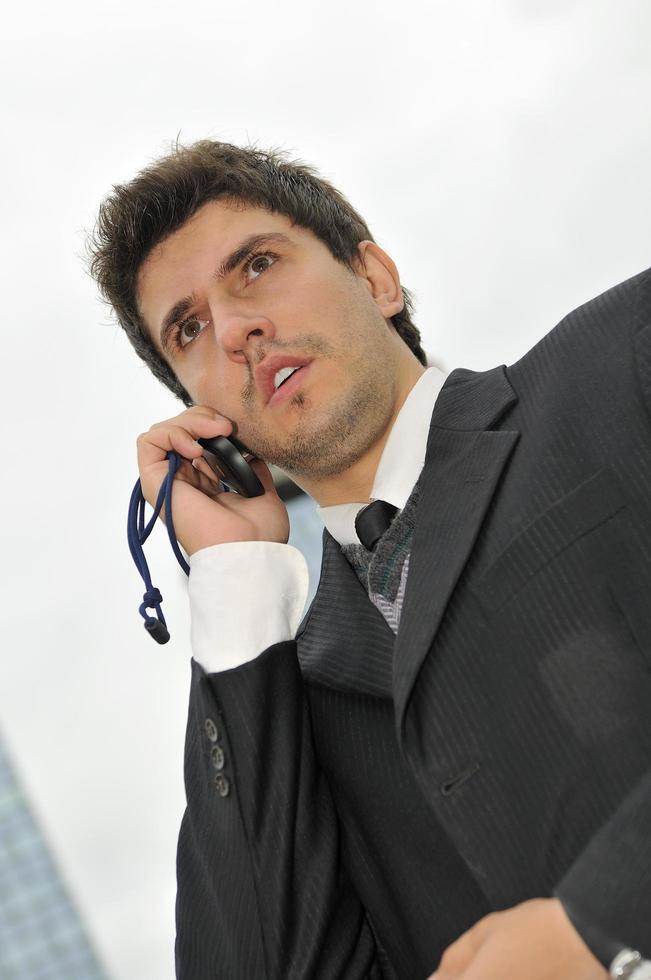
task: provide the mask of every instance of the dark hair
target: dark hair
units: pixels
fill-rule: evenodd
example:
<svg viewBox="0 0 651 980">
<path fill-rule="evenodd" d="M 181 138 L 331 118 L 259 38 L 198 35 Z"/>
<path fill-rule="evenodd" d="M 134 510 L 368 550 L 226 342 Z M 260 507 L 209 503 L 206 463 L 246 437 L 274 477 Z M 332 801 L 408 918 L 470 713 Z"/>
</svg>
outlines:
<svg viewBox="0 0 651 980">
<path fill-rule="evenodd" d="M 110 304 L 138 355 L 146 362 L 155 376 L 189 407 L 193 401 L 151 341 L 137 307 L 136 286 L 140 267 L 153 248 L 179 228 L 206 202 L 225 197 L 285 215 L 296 224 L 313 232 L 329 249 L 334 258 L 353 270 L 352 259 L 361 240 L 374 240 L 365 222 L 336 188 L 316 173 L 315 169 L 299 161 L 288 162 L 278 149 L 262 150 L 206 140 L 184 147 L 176 143 L 171 152 L 140 172 L 130 183 L 117 185 L 101 204 L 95 228 L 88 242 L 89 269 L 104 299 Z M 403 287 L 404 309 L 391 318 L 395 330 L 424 365 L 427 358 L 420 344 L 420 333 L 411 320 L 413 305 L 411 293 Z"/>
</svg>

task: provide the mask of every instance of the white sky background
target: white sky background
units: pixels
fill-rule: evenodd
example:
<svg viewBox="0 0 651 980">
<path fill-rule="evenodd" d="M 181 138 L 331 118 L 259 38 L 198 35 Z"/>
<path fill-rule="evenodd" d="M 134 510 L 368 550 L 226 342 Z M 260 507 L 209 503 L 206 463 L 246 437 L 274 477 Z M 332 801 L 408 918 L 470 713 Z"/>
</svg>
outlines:
<svg viewBox="0 0 651 980">
<path fill-rule="evenodd" d="M 137 476 L 136 434 L 183 409 L 149 374 L 99 301 L 80 264 L 84 238 L 103 194 L 167 149 L 172 139 L 211 138 L 279 146 L 317 167 L 351 199 L 416 295 L 417 317 L 428 351 L 447 369 L 462 366 L 480 370 L 518 359 L 570 309 L 651 264 L 651 140 L 651 4 L 646 0 L 396 2 L 203 2 L 188 8 L 139 1 L 15 5 L 5 24 L 0 86 L 5 102 L 2 159 L 3 380 L 2 579 L 0 705 L 4 738 L 113 980 L 172 980 L 176 836 L 183 807 L 182 756 L 189 678 L 189 621 L 185 583 L 161 524 L 146 550 L 173 637 L 163 648 L 147 638 L 137 609 L 144 588 L 128 553 L 125 530 L 129 494 Z"/>
</svg>

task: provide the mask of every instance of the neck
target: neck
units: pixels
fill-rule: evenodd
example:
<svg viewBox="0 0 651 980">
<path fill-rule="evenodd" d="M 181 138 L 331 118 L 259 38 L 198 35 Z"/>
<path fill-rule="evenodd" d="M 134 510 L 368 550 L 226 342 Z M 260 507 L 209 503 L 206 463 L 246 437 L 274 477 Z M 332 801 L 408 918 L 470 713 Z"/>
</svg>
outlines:
<svg viewBox="0 0 651 980">
<path fill-rule="evenodd" d="M 303 480 L 300 484 L 303 490 L 322 507 L 355 502 L 365 502 L 369 500 L 379 462 L 394 424 L 410 392 L 426 369 L 412 354 L 399 373 L 396 394 L 388 422 L 363 455 L 343 472 L 331 477 L 313 481 Z"/>
</svg>

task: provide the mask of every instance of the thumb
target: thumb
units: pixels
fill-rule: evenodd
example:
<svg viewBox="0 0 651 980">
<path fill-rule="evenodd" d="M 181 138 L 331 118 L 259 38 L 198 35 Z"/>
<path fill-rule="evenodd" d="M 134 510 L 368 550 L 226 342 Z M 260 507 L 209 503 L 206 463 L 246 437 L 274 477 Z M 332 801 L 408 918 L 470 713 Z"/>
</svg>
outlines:
<svg viewBox="0 0 651 980">
<path fill-rule="evenodd" d="M 262 460 L 256 457 L 253 457 L 248 460 L 249 464 L 264 487 L 265 492 L 270 492 L 277 493 L 272 474 L 268 465 Z"/>
<path fill-rule="evenodd" d="M 474 957 L 485 938 L 487 932 L 494 917 L 489 915 L 480 920 L 445 949 L 442 956 L 437 969 L 428 980 L 449 980 L 462 976 L 471 963 Z"/>
</svg>

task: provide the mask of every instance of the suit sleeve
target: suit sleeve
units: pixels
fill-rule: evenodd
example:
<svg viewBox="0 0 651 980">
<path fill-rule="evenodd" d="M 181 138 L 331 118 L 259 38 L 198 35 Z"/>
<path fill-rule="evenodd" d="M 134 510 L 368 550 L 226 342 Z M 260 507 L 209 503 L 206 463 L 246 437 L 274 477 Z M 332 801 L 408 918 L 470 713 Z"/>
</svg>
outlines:
<svg viewBox="0 0 651 980">
<path fill-rule="evenodd" d="M 614 948 L 629 947 L 636 949 L 647 959 L 651 959 L 651 773 L 649 771 L 626 798 L 611 818 L 594 837 L 556 888 L 555 894 L 567 908 L 571 918 L 574 911 L 576 925 L 585 924 L 591 929 L 585 940 L 605 966 L 606 959 Z"/>
<path fill-rule="evenodd" d="M 254 660 L 230 670 L 209 674 L 193 659 L 185 760 L 187 807 L 180 831 L 177 864 L 178 879 L 176 960 L 178 980 L 249 980 L 381 980 L 372 935 L 363 909 L 341 865 L 338 825 L 328 786 L 316 762 L 307 703 L 293 640 L 274 644 Z"/>
<path fill-rule="evenodd" d="M 586 942 L 604 965 L 613 948 L 625 946 L 637 949 L 645 958 L 651 960 L 651 771 L 647 771 L 571 867 L 555 891 Z M 635 279 L 636 287 L 632 305 L 632 342 L 636 384 L 651 422 L 651 269 Z M 651 596 L 651 568 L 647 562 L 635 582 L 627 583 L 624 601 L 629 604 L 640 645 L 651 651 L 651 618 L 648 613 Z M 651 727 L 651 704 L 647 722 Z"/>
</svg>

